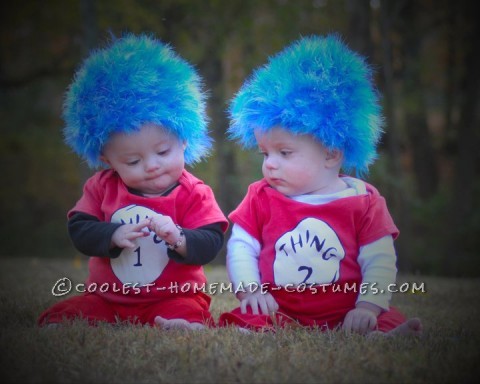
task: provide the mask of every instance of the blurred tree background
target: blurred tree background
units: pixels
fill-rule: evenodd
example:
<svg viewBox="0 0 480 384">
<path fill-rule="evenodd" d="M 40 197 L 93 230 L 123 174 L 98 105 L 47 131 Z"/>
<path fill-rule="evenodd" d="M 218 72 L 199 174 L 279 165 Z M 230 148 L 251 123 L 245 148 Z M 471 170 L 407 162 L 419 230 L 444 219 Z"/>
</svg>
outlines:
<svg viewBox="0 0 480 384">
<path fill-rule="evenodd" d="M 125 32 L 150 33 L 170 44 L 179 54 L 197 67 L 209 92 L 210 129 L 216 141 L 214 154 L 205 162 L 194 167 L 193 172 L 213 187 L 220 205 L 227 215 L 240 201 L 249 183 L 261 177 L 261 157 L 254 152 L 243 151 L 224 137 L 228 122 L 226 111 L 229 100 L 254 68 L 265 63 L 268 57 L 301 36 L 339 32 L 350 47 L 366 55 L 375 69 L 387 123 L 380 149 L 380 158 L 371 169 L 368 178 L 385 196 L 401 234 L 396 243 L 401 271 L 452 276 L 480 276 L 480 202 L 480 181 L 479 26 L 471 1 L 465 0 L 78 0 L 65 1 L 8 0 L 1 4 L 0 95 L 0 155 L 1 173 L 0 222 L 1 256 L 71 257 L 76 254 L 66 234 L 66 213 L 79 198 L 83 182 L 92 172 L 63 144 L 61 112 L 64 93 L 81 61 L 90 50 Z M 224 263 L 224 251 L 216 262 Z"/>
</svg>

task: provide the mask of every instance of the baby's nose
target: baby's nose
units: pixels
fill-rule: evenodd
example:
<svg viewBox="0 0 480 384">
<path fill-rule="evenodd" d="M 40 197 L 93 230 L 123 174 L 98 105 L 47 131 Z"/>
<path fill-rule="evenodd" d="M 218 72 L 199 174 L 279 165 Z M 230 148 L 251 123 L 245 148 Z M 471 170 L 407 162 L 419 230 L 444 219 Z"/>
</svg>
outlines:
<svg viewBox="0 0 480 384">
<path fill-rule="evenodd" d="M 265 166 L 269 169 L 273 169 L 278 167 L 277 162 L 273 156 L 268 156 L 270 157 L 265 158 L 264 162 Z"/>
<path fill-rule="evenodd" d="M 160 165 L 158 160 L 154 158 L 149 158 L 145 160 L 145 170 L 148 172 L 154 171 L 154 170 L 158 169 Z"/>
</svg>

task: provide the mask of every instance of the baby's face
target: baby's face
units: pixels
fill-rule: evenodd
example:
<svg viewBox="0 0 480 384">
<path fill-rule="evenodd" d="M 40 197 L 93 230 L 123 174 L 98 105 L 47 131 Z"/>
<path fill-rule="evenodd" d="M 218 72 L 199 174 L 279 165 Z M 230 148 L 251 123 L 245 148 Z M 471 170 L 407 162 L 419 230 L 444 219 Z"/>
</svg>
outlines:
<svg viewBox="0 0 480 384">
<path fill-rule="evenodd" d="M 160 127 L 153 125 L 144 125 L 139 131 L 130 134 L 120 133 L 112 135 L 104 149 L 102 159 L 116 171 L 127 186 L 147 195 L 159 195 L 177 182 L 184 168 L 184 156 L 185 144 L 175 136 Z"/>
<path fill-rule="evenodd" d="M 284 195 L 293 196 L 307 194 L 321 194 L 338 192 L 338 175 L 341 159 L 333 162 L 331 154 L 327 149 L 310 135 L 295 135 L 280 127 L 276 127 L 265 132 L 255 131 L 255 135 L 260 151 L 264 156 L 262 171 L 265 178 L 270 185 Z"/>
</svg>

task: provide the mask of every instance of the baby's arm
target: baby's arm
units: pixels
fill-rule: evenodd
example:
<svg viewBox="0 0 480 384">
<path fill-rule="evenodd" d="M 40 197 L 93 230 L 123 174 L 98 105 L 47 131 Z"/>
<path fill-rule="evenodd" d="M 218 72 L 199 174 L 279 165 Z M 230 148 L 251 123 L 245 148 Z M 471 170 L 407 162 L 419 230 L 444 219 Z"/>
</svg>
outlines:
<svg viewBox="0 0 480 384">
<path fill-rule="evenodd" d="M 166 242 L 168 244 L 175 247 L 175 251 L 182 256 L 185 257 L 187 253 L 187 245 L 185 239 L 185 234 L 183 230 L 179 226 L 175 224 L 170 216 L 158 214 L 149 219 L 149 228 L 156 233 L 156 235 Z"/>
<path fill-rule="evenodd" d="M 362 334 L 374 329 L 377 323 L 376 318 L 383 311 L 388 311 L 391 297 L 391 293 L 388 286 L 396 281 L 396 255 L 393 243 L 393 238 L 390 236 L 386 236 L 378 240 L 360 248 L 360 252 L 358 258 L 362 273 L 362 289 L 366 289 L 364 293 L 360 292 L 356 304 L 356 308 L 347 313 L 344 321 L 343 328 L 348 331 L 354 331 Z"/>
<path fill-rule="evenodd" d="M 357 303 L 364 301 L 374 304 L 386 311 L 389 309 L 389 305 L 392 295 L 389 285 L 395 283 L 397 270 L 396 265 L 396 254 L 392 236 L 386 236 L 360 248 L 359 256 L 357 260 L 361 268 L 362 278 L 362 283 L 366 290 L 358 295 Z"/>
<path fill-rule="evenodd" d="M 182 228 L 183 235 L 179 237 L 181 244 L 174 250 L 168 248 L 168 256 L 176 262 L 193 265 L 204 265 L 212 261 L 218 254 L 222 248 L 224 243 L 224 235 L 221 222 L 217 222 L 192 229 Z M 151 218 L 150 227 L 159 237 L 165 236 L 166 232 L 172 231 L 174 236 L 176 232 L 181 230 L 174 224 L 172 219 L 167 216 L 158 215 Z M 162 238 L 169 244 L 176 244 L 177 239 L 173 238 L 169 241 L 168 237 Z M 155 229 L 152 225 L 162 225 L 164 221 L 168 225 Z M 168 219 L 161 219 L 163 217 Z"/>
<path fill-rule="evenodd" d="M 246 314 L 248 305 L 250 306 L 253 314 L 267 314 L 278 310 L 278 305 L 271 294 L 262 292 L 260 275 L 258 267 L 258 259 L 260 251 L 260 243 L 237 224 L 234 224 L 232 228 L 232 234 L 228 242 L 227 249 L 227 270 L 231 281 L 235 289 L 240 289 L 237 293 L 237 297 L 240 301 L 241 312 Z M 244 291 L 241 290 L 240 287 L 244 287 Z"/>
<path fill-rule="evenodd" d="M 70 218 L 68 222 L 68 231 L 71 239 L 75 247 L 81 252 L 86 255 L 91 256 L 109 257 L 114 258 L 119 256 L 124 246 L 129 245 L 124 241 L 128 238 L 131 240 L 136 237 L 144 236 L 143 232 L 134 233 L 132 238 L 131 229 L 132 225 L 123 225 L 119 223 L 113 223 L 100 221 L 97 217 L 81 212 L 75 212 Z M 112 239 L 116 233 L 116 240 Z M 144 222 L 142 227 L 146 226 Z"/>
<path fill-rule="evenodd" d="M 85 255 L 115 258 L 119 256 L 123 249 L 122 247 L 118 246 L 119 240 L 113 239 L 114 233 L 116 237 L 124 237 L 125 233 L 131 232 L 131 225 L 118 223 L 102 222 L 96 217 L 82 212 L 77 212 L 73 214 L 68 223 L 68 230 L 72 241 L 75 247 Z M 189 264 L 200 265 L 206 264 L 214 259 L 223 246 L 224 238 L 222 227 L 222 223 L 214 223 L 194 229 L 183 229 L 185 233 L 185 242 L 191 245 L 186 256 L 179 255 L 176 251 L 168 250 L 168 256 L 178 262 Z M 141 237 L 148 234 L 145 230 L 139 232 L 134 230 L 132 240 L 136 237 Z M 140 230 L 147 227 L 144 222 L 138 224 Z M 126 235 L 131 238 L 131 233 Z"/>
</svg>

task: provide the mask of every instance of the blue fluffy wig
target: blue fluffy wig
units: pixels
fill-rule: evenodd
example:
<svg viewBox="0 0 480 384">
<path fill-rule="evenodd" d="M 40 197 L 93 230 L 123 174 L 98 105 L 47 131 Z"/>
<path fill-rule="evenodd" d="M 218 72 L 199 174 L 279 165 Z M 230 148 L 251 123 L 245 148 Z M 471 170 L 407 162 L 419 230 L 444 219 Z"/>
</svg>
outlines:
<svg viewBox="0 0 480 384">
<path fill-rule="evenodd" d="M 383 120 L 377 91 L 372 84 L 372 71 L 363 58 L 351 50 L 343 43 L 338 35 L 334 34 L 324 37 L 312 36 L 303 38 L 295 42 L 276 55 L 270 58 L 268 63 L 254 72 L 241 88 L 230 103 L 229 110 L 231 121 L 228 131 L 230 138 L 238 140 L 246 149 L 257 146 L 253 130 L 267 131 L 277 126 L 284 128 L 295 134 L 310 134 L 327 148 L 341 150 L 344 154 L 343 169 L 347 171 L 355 169 L 358 175 L 368 172 L 368 167 L 376 157 L 376 148 L 382 129 Z"/>
<path fill-rule="evenodd" d="M 111 134 L 118 132 L 133 133 L 146 123 L 156 124 L 163 127 L 183 141 L 187 142 L 185 153 L 185 163 L 192 164 L 208 154 L 212 141 L 207 132 L 206 97 L 202 89 L 202 81 L 192 66 L 180 57 L 167 45 L 149 36 L 128 34 L 123 37 L 116 39 L 106 48 L 92 52 L 75 75 L 74 80 L 67 91 L 64 106 L 63 115 L 66 125 L 64 129 L 65 140 L 68 145 L 93 168 L 103 165 L 100 159 L 102 150 Z"/>
</svg>

